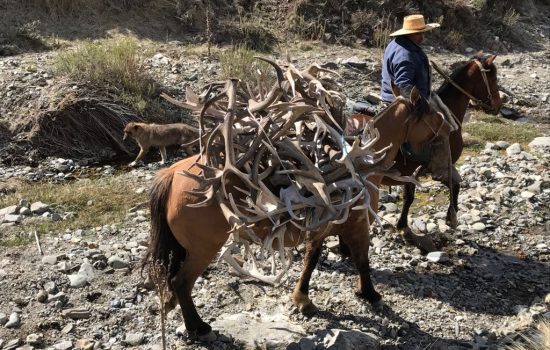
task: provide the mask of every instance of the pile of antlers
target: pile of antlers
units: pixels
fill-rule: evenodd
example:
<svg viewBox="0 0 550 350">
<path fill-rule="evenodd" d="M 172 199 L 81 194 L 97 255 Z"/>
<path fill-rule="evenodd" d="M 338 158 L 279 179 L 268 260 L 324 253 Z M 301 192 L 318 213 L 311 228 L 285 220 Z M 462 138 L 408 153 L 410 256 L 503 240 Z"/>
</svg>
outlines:
<svg viewBox="0 0 550 350">
<path fill-rule="evenodd" d="M 343 110 L 345 98 L 333 89 L 338 85 L 325 74 L 338 74 L 314 64 L 301 72 L 290 64 L 285 72 L 272 60 L 256 57 L 274 66 L 278 81 L 267 91 L 265 77 L 258 75 L 255 90 L 249 84 L 235 79 L 206 86 L 201 94 L 197 95 L 187 88 L 185 103 L 163 94 L 164 98 L 176 105 L 199 113 L 199 123 L 201 131 L 201 159 L 195 164 L 202 169 L 200 176 L 186 172 L 182 174 L 198 181 L 199 187 L 190 193 L 203 199 L 193 206 L 205 206 L 217 201 L 230 225 L 234 241 L 239 241 L 240 235 L 247 234 L 247 239 L 262 244 L 269 251 L 275 238 L 282 240 L 287 222 L 306 232 L 315 232 L 325 225 L 342 223 L 346 220 L 351 209 L 373 210 L 369 207 L 368 176 L 365 165 L 372 165 L 372 172 L 379 171 L 376 166 L 385 154 L 385 149 L 376 152 L 371 148 L 378 139 L 377 131 L 370 125 L 349 143 L 343 136 Z M 268 218 L 272 224 L 272 235 L 267 243 L 260 240 L 252 229 L 254 224 Z M 356 171 L 357 160 L 361 163 L 361 174 Z"/>
</svg>

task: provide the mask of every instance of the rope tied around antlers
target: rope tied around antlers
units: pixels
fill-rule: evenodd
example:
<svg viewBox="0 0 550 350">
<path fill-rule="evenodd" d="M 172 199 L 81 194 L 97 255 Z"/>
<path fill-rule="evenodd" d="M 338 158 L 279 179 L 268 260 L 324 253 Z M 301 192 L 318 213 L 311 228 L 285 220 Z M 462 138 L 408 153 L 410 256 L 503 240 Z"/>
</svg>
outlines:
<svg viewBox="0 0 550 350">
<path fill-rule="evenodd" d="M 350 145 L 342 136 L 344 96 L 335 90 L 339 85 L 326 74 L 338 74 L 314 64 L 301 72 L 290 64 L 285 72 L 272 60 L 256 57 L 274 66 L 278 81 L 267 91 L 264 77 L 259 75 L 255 89 L 247 83 L 234 79 L 210 84 L 198 95 L 188 88 L 185 102 L 163 95 L 170 102 L 198 113 L 201 132 L 201 158 L 195 165 L 201 169 L 199 176 L 183 170 L 182 175 L 192 178 L 198 183 L 197 188 L 189 193 L 202 200 L 192 206 L 199 207 L 218 203 L 229 224 L 232 238 L 221 253 L 222 257 L 241 273 L 273 284 L 279 283 L 289 266 L 290 258 L 283 248 L 284 237 L 295 227 L 306 236 L 327 234 L 332 226 L 346 221 L 351 210 L 368 210 L 378 219 L 375 212 L 370 207 L 369 187 L 376 188 L 367 179 L 370 174 L 384 170 L 377 166 L 384 156 L 386 149 L 375 151 L 372 147 L 379 137 L 371 122 Z M 249 241 L 261 245 L 260 258 L 268 251 L 273 258 L 270 277 L 258 270 L 255 254 L 250 254 L 251 268 L 247 270 L 240 266 L 231 255 L 231 251 L 238 242 L 244 242 L 245 255 L 250 252 Z M 262 241 L 254 232 L 255 225 L 266 220 L 270 221 L 270 234 Z M 361 160 L 361 174 L 355 169 L 357 159 Z M 282 271 L 276 272 L 276 254 Z M 364 170 L 366 165 L 372 166 L 372 172 Z"/>
</svg>

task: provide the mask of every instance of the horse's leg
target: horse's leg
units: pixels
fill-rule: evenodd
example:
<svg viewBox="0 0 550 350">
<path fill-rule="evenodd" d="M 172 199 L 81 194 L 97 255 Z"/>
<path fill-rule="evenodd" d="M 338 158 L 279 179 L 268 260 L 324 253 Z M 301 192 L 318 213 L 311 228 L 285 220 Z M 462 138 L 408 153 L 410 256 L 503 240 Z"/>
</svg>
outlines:
<svg viewBox="0 0 550 350">
<path fill-rule="evenodd" d="M 340 235 L 338 236 L 339 242 L 339 250 L 341 255 L 346 258 L 351 257 L 351 253 L 350 249 L 346 244 Z"/>
<path fill-rule="evenodd" d="M 324 240 L 323 238 L 316 240 L 306 240 L 306 250 L 304 258 L 304 267 L 299 280 L 292 294 L 292 298 L 295 305 L 299 308 L 302 313 L 307 314 L 316 311 L 316 308 L 308 296 L 309 284 L 313 270 L 315 269 L 321 253 L 322 244 Z"/>
<path fill-rule="evenodd" d="M 186 329 L 190 338 L 196 337 L 201 341 L 214 341 L 216 337 L 212 330 L 211 326 L 202 320 L 197 311 L 191 295 L 194 284 L 197 279 L 206 269 L 218 251 L 218 249 L 203 249 L 192 254 L 188 254 L 181 267 L 171 282 L 172 290 L 176 295 L 181 308 Z"/>
<path fill-rule="evenodd" d="M 375 303 L 381 300 L 381 295 L 377 292 L 375 290 L 371 280 L 370 273 L 369 259 L 368 254 L 370 238 L 369 237 L 369 232 L 365 232 L 365 228 L 363 223 L 363 227 L 358 230 L 351 227 L 346 228 L 341 235 L 346 244 L 350 249 L 352 259 L 358 269 L 360 276 L 358 287 L 355 294 L 366 299 L 371 303 Z"/>
<path fill-rule="evenodd" d="M 452 186 L 447 182 L 446 184 L 451 192 L 449 207 L 447 212 L 446 221 L 449 226 L 454 229 L 458 226 L 457 214 L 458 208 L 458 198 L 460 190 L 460 184 L 461 178 L 456 168 L 453 165 L 452 170 L 452 176 L 451 174 L 452 182 Z"/>
<path fill-rule="evenodd" d="M 414 244 L 412 236 L 412 232 L 408 225 L 408 216 L 410 208 L 414 200 L 415 196 L 415 190 L 416 186 L 411 183 L 407 183 L 403 185 L 404 190 L 403 193 L 403 208 L 399 219 L 397 223 L 397 229 L 402 232 L 402 235 L 406 242 L 410 244 Z"/>
</svg>

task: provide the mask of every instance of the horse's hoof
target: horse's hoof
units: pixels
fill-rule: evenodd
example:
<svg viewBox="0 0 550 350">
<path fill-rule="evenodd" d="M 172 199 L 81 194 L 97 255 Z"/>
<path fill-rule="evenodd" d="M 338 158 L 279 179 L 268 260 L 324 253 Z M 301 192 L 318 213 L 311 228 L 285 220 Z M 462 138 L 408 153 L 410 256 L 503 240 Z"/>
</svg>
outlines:
<svg viewBox="0 0 550 350">
<path fill-rule="evenodd" d="M 200 342 L 212 342 L 216 340 L 217 339 L 217 335 L 212 331 L 202 335 L 198 335 L 197 338 Z"/>
<path fill-rule="evenodd" d="M 371 291 L 367 293 L 363 292 L 360 290 L 356 290 L 355 292 L 356 296 L 357 296 L 363 299 L 366 299 L 370 304 L 375 305 L 381 302 L 382 297 L 379 293 L 374 290 Z"/>
<path fill-rule="evenodd" d="M 447 218 L 446 223 L 450 228 L 455 229 L 458 225 L 458 221 L 456 217 L 456 216 L 452 218 Z"/>
<path fill-rule="evenodd" d="M 302 314 L 307 316 L 310 315 L 315 314 L 318 310 L 318 309 L 314 303 L 310 302 L 309 304 L 303 305 L 300 306 L 299 309 Z"/>
</svg>

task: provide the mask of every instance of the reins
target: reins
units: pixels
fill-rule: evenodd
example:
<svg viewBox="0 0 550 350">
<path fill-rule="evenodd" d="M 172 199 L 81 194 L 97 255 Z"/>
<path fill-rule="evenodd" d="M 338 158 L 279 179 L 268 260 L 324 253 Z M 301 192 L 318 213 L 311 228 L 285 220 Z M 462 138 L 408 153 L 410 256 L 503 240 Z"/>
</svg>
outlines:
<svg viewBox="0 0 550 350">
<path fill-rule="evenodd" d="M 432 60 L 429 61 L 433 67 L 444 79 L 477 104 L 488 110 L 493 110 L 494 108 L 486 103 L 475 97 L 466 91 L 455 82 Z M 474 59 L 479 68 L 484 82 L 487 89 L 488 95 L 489 100 L 492 100 L 492 96 L 489 85 L 488 80 L 486 75 L 487 69 L 483 68 L 482 64 L 478 59 Z"/>
</svg>

